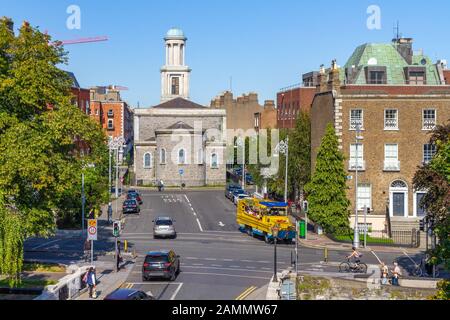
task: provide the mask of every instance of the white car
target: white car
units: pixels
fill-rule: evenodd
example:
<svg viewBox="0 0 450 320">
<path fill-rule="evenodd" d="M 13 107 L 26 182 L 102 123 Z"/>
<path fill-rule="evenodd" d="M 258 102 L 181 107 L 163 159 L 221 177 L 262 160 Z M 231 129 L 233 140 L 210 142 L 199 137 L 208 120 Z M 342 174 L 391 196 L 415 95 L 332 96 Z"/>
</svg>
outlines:
<svg viewBox="0 0 450 320">
<path fill-rule="evenodd" d="M 239 200 L 250 198 L 252 198 L 247 194 L 237 194 L 239 195 L 234 195 L 233 200 L 234 204 L 237 205 Z"/>
</svg>

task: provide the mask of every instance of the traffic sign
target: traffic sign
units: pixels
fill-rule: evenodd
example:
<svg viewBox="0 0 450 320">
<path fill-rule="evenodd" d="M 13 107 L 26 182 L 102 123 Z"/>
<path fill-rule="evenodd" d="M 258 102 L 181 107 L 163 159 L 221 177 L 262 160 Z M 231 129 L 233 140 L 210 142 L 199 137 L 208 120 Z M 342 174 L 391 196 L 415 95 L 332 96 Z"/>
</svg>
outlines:
<svg viewBox="0 0 450 320">
<path fill-rule="evenodd" d="M 88 239 L 86 240 L 92 240 L 96 241 L 97 239 L 97 230 L 98 232 L 97 225 L 97 219 L 89 219 L 88 222 Z"/>
<path fill-rule="evenodd" d="M 184 173 L 184 169 L 180 169 L 179 172 L 180 175 L 183 175 Z"/>
</svg>

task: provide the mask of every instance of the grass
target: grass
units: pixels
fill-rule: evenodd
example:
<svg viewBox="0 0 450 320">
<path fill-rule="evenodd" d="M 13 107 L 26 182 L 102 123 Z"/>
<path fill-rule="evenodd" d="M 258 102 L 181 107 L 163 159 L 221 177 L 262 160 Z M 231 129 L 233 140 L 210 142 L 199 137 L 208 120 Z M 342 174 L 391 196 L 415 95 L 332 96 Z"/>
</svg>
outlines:
<svg viewBox="0 0 450 320">
<path fill-rule="evenodd" d="M 25 263 L 23 266 L 23 271 L 27 272 L 54 273 L 62 273 L 66 272 L 66 270 L 65 266 L 63 266 L 55 264 L 51 264 L 31 263 Z"/>
<path fill-rule="evenodd" d="M 55 280 L 39 280 L 23 279 L 20 284 L 14 287 L 15 288 L 38 288 L 45 287 L 49 285 L 54 285 L 58 282 Z M 3 279 L 1 280 L 0 281 L 0 287 L 5 287 L 10 288 L 8 279 Z"/>
<path fill-rule="evenodd" d="M 331 284 L 329 280 L 328 279 L 309 277 L 311 276 L 303 276 L 303 280 L 299 280 L 298 283 L 298 294 L 299 296 L 303 295 L 303 299 L 307 299 L 308 296 L 315 296 L 320 294 L 324 294 L 327 290 L 331 288 Z"/>
<path fill-rule="evenodd" d="M 378 238 L 370 237 L 368 234 L 367 239 L 367 243 L 370 244 L 394 244 L 394 242 L 392 239 L 388 238 Z M 335 235 L 334 238 L 339 241 L 349 242 L 353 242 L 353 236 L 351 235 Z M 360 236 L 360 241 L 363 242 L 364 240 L 364 236 Z"/>
</svg>

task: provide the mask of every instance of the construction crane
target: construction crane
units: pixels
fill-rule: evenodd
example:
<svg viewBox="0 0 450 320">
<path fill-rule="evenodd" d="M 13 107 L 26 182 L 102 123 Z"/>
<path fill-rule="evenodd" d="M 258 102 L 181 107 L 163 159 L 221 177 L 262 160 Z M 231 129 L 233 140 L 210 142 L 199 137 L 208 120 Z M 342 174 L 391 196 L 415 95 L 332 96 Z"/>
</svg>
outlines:
<svg viewBox="0 0 450 320">
<path fill-rule="evenodd" d="M 69 40 L 56 41 L 51 44 L 55 46 L 66 45 L 70 45 L 88 43 L 99 42 L 108 41 L 108 37 L 106 36 L 99 36 L 97 37 L 90 37 L 77 39 Z"/>
</svg>

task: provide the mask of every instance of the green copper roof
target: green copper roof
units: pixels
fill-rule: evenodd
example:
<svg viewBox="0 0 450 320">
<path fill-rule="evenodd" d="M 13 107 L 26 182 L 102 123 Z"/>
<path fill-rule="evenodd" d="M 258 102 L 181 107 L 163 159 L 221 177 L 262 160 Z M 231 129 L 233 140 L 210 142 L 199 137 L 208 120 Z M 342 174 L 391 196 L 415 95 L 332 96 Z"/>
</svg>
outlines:
<svg viewBox="0 0 450 320">
<path fill-rule="evenodd" d="M 358 69 L 358 75 L 352 84 L 366 84 L 366 79 L 364 69 L 367 66 L 385 66 L 387 71 L 387 84 L 397 85 L 401 85 L 405 84 L 405 77 L 404 68 L 409 66 L 422 66 L 426 67 L 427 85 L 440 85 L 438 72 L 436 67 L 432 62 L 430 58 L 424 55 L 413 55 L 413 64 L 409 65 L 397 50 L 395 44 L 377 44 L 369 43 L 360 46 L 356 49 L 345 65 L 343 70 L 341 70 L 340 76 L 341 80 L 345 80 L 345 69 L 354 66 Z M 422 60 L 426 61 L 425 65 L 422 64 Z"/>
</svg>

